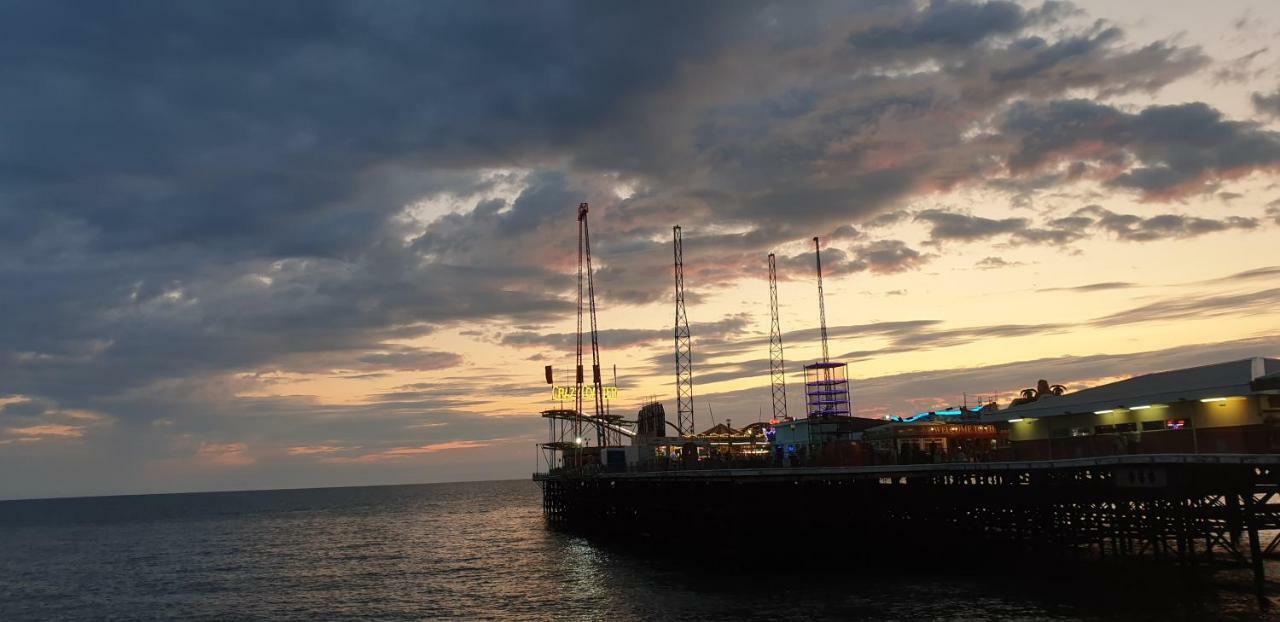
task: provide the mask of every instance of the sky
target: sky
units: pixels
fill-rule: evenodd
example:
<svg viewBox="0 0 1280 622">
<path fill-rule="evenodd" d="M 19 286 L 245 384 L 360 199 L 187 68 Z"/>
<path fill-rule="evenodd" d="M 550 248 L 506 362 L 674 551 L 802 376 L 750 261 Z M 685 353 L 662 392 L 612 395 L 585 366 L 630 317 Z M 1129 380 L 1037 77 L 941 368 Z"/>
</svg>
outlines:
<svg viewBox="0 0 1280 622">
<path fill-rule="evenodd" d="M 547 428 L 537 412 L 554 406 L 542 366 L 568 380 L 575 343 L 577 204 L 589 202 L 603 366 L 617 369 L 615 412 L 630 413 L 654 397 L 674 416 L 672 225 L 682 226 L 698 427 L 769 419 L 767 253 L 778 253 L 780 312 L 789 371 L 820 356 L 811 237 L 821 237 L 832 357 L 849 363 L 857 416 L 905 414 L 1013 392 L 1044 378 L 1073 390 L 1141 373 L 1280 352 L 1280 5 L 1270 1 L 690 2 L 79 2 L 7 0 L 0 11 L 0 445 L 0 498 L 529 478 Z"/>
</svg>

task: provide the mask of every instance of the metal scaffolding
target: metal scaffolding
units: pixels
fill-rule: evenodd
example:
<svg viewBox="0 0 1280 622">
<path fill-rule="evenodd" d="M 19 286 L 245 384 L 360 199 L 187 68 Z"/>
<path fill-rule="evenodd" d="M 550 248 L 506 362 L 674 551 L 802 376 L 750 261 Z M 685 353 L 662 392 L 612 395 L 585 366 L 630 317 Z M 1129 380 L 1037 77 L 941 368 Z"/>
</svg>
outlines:
<svg viewBox="0 0 1280 622">
<path fill-rule="evenodd" d="M 814 237 L 813 241 L 815 245 L 815 256 L 817 272 L 818 299 L 820 326 L 820 332 L 822 352 L 822 363 L 829 363 L 828 338 L 827 327 L 825 315 L 825 310 L 823 280 L 821 260 L 820 255 L 820 245 L 818 237 Z"/>
<path fill-rule="evenodd" d="M 782 421 L 787 419 L 787 404 L 784 356 L 781 330 L 780 326 L 776 277 L 776 258 L 774 253 L 769 253 L 768 258 L 768 273 L 771 319 L 770 352 L 771 390 L 773 410 L 773 420 Z"/>
<path fill-rule="evenodd" d="M 589 318 L 592 365 L 592 379 L 591 383 L 594 405 L 593 417 L 599 420 L 605 415 L 598 337 L 597 318 L 588 223 L 588 203 L 581 203 L 578 208 L 579 239 L 578 266 L 578 298 L 577 333 L 575 410 L 583 417 L 584 379 L 583 341 L 584 289 L 584 270 L 585 280 L 586 304 Z M 598 447 L 611 444 L 606 426 L 596 426 Z M 580 438 L 581 432 L 581 422 L 575 427 L 575 432 Z"/>
<path fill-rule="evenodd" d="M 682 435 L 695 434 L 694 423 L 692 361 L 691 336 L 688 323 L 685 302 L 681 226 L 673 226 L 674 254 L 675 301 L 676 306 L 674 335 L 677 406 L 677 428 Z"/>
</svg>

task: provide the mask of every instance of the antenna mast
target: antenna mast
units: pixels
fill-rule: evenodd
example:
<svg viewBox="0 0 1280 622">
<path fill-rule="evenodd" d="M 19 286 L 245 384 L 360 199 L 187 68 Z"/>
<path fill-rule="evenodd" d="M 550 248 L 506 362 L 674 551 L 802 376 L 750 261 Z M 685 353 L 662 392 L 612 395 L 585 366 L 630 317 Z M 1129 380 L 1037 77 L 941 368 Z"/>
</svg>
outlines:
<svg viewBox="0 0 1280 622">
<path fill-rule="evenodd" d="M 681 226 L 673 226 L 674 256 L 675 299 L 676 304 L 674 338 L 677 405 L 677 430 L 682 435 L 694 435 L 693 384 L 692 369 L 691 337 L 687 317 L 685 302 L 682 251 L 682 237 Z"/>
<path fill-rule="evenodd" d="M 822 270 L 820 254 L 820 245 L 818 237 L 814 237 L 813 241 L 815 245 L 815 254 L 817 270 L 818 298 L 820 321 L 820 330 L 822 350 L 822 363 L 829 363 L 829 357 L 827 326 L 825 316 L 825 309 Z"/>
<path fill-rule="evenodd" d="M 771 388 L 773 411 L 773 419 L 779 421 L 787 420 L 787 409 L 785 371 L 782 337 L 780 326 L 776 278 L 776 259 L 774 253 L 769 253 L 768 258 L 768 276 L 770 296 L 771 323 L 770 352 Z"/>
</svg>

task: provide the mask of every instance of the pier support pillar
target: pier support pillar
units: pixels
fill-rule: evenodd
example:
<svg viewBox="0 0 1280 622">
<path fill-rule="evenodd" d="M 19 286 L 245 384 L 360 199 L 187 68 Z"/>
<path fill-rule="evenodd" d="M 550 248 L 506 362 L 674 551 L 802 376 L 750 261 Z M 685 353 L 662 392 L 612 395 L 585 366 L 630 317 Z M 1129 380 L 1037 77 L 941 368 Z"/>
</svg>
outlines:
<svg viewBox="0 0 1280 622">
<path fill-rule="evenodd" d="M 1262 608 L 1269 608 L 1270 603 L 1265 594 L 1265 570 L 1261 544 L 1257 524 L 1255 503 L 1251 496 L 1240 495 L 1240 503 L 1244 510 L 1244 519 L 1250 546 L 1250 560 L 1253 573 L 1255 593 Z"/>
</svg>

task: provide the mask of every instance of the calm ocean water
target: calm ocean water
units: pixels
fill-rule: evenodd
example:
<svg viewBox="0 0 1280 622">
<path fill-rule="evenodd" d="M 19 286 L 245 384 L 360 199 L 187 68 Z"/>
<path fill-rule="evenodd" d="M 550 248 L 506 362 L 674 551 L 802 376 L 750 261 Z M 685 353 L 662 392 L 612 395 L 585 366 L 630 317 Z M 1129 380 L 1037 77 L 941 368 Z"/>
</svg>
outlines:
<svg viewBox="0 0 1280 622">
<path fill-rule="evenodd" d="M 1266 617 L 1250 593 L 1247 573 L 1222 570 L 1195 590 L 1164 581 L 1079 576 L 1079 580 L 1050 579 L 1051 568 L 1032 565 L 1002 573 L 969 570 L 963 560 L 919 564 L 919 570 L 873 571 L 875 560 L 850 560 L 850 574 L 804 570 L 805 552 L 800 549 L 784 570 L 775 565 L 717 561 L 716 549 L 779 546 L 776 530 L 762 529 L 758 542 L 726 542 L 709 533 L 691 537 L 691 548 L 702 551 L 695 562 L 671 552 L 624 549 L 546 530 L 541 520 L 539 491 L 529 481 L 0 502 L 0 620 L 118 619 L 207 620 L 453 619 L 466 620 L 847 620 L 1097 620 L 1258 619 Z M 938 559 L 946 559 L 945 543 L 938 543 Z"/>
</svg>

